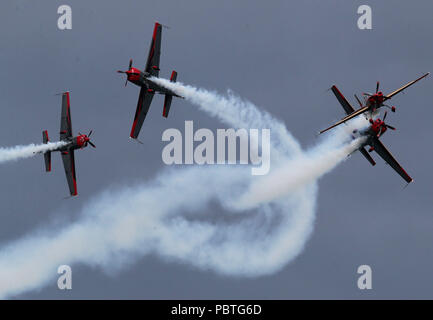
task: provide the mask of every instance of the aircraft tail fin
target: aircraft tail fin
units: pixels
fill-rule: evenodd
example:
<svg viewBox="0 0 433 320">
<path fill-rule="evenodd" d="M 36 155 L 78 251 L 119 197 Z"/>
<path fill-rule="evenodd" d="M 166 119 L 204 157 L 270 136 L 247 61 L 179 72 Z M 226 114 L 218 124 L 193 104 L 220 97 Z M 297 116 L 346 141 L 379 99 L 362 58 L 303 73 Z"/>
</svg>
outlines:
<svg viewBox="0 0 433 320">
<path fill-rule="evenodd" d="M 365 149 L 366 148 L 362 147 L 360 148 L 359 149 L 359 150 L 365 158 L 369 161 L 372 166 L 375 166 L 376 163 L 371 156 Z"/>
<path fill-rule="evenodd" d="M 163 116 L 167 118 L 170 109 L 173 96 L 173 95 L 166 94 L 165 97 L 164 101 Z M 170 79 L 171 82 L 176 82 L 177 76 L 177 72 L 174 70 L 173 69 Z"/>
<path fill-rule="evenodd" d="M 50 172 L 51 170 L 51 151 L 48 151 L 44 153 L 44 157 L 45 163 L 46 172 Z M 49 142 L 49 139 L 47 130 L 44 130 L 42 133 L 43 139 L 43 143 L 45 144 Z"/>
<path fill-rule="evenodd" d="M 173 69 L 170 80 L 172 82 L 176 82 L 177 78 L 177 72 L 174 70 Z"/>
</svg>

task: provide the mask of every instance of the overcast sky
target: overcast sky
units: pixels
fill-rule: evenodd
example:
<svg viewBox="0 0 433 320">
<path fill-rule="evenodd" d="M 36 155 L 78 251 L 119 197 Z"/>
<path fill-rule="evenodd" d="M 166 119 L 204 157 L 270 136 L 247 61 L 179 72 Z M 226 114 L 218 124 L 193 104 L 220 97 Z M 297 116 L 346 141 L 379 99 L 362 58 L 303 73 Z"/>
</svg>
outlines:
<svg viewBox="0 0 433 320">
<path fill-rule="evenodd" d="M 161 159 L 161 133 L 168 128 L 183 128 L 185 120 L 194 120 L 194 125 L 209 129 L 224 128 L 222 124 L 200 112 L 186 101 L 175 99 L 168 119 L 161 118 L 163 97 L 155 97 L 140 136 L 144 146 L 128 140 L 139 89 L 131 84 L 124 88 L 124 78 L 114 71 L 127 68 L 130 57 L 138 68 L 144 67 L 155 20 L 171 27 L 162 34 L 161 77 L 169 77 L 172 69 L 178 70 L 178 81 L 224 92 L 231 89 L 283 121 L 305 148 L 316 143 L 315 133 L 342 117 L 344 112 L 328 88 L 334 83 L 355 106 L 353 95 L 374 90 L 376 81 L 380 79 L 382 90 L 387 93 L 433 69 L 432 1 L 372 1 L 195 1 L 71 1 L 73 29 L 61 32 L 57 27 L 57 7 L 66 1 L 39 2 L 15 0 L 0 2 L 0 106 L 0 146 L 9 146 L 41 142 L 43 128 L 57 137 L 60 118 L 60 97 L 53 94 L 71 90 L 73 132 L 94 130 L 93 139 L 98 148 L 76 152 L 79 198 L 64 200 L 68 193 L 60 156 L 53 153 L 53 173 L 45 174 L 42 156 L 0 165 L 0 246 L 22 237 L 48 222 L 74 220 L 81 207 L 109 186 L 120 186 L 150 179 L 165 166 Z M 415 181 L 406 188 L 403 180 L 375 154 L 378 165 L 373 167 L 357 153 L 320 180 L 316 220 L 313 234 L 302 253 L 282 270 L 270 275 L 250 279 L 226 277 L 178 263 L 164 261 L 155 255 L 145 256 L 113 276 L 98 269 L 80 265 L 73 266 L 73 291 L 59 291 L 55 280 L 40 291 L 23 294 L 17 298 L 41 299 L 50 298 L 219 299 L 268 298 L 281 299 L 304 298 L 433 298 L 433 176 L 432 123 L 433 79 L 429 77 L 392 99 L 398 111 L 388 116 L 388 123 L 398 128 L 381 139 Z M 371 265 L 373 272 L 373 289 L 360 291 L 357 286 L 357 267 L 363 264 Z M 357 8 L 363 4 L 371 5 L 373 12 L 373 30 L 359 30 Z"/>
</svg>

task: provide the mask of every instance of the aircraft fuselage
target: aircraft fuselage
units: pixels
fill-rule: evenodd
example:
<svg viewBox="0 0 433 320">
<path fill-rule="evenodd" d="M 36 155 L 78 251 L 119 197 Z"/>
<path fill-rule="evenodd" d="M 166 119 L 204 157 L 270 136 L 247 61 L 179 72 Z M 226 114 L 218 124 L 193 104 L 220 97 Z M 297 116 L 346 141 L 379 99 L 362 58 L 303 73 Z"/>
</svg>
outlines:
<svg viewBox="0 0 433 320">
<path fill-rule="evenodd" d="M 370 109 L 368 110 L 374 111 L 382 106 L 383 106 L 384 98 L 383 93 L 379 91 L 379 92 L 376 93 L 368 97 L 368 98 L 366 102 L 366 106 Z"/>
<path fill-rule="evenodd" d="M 72 150 L 81 149 L 87 147 L 89 140 L 90 140 L 88 136 L 84 134 L 64 139 L 63 142 L 66 142 L 66 144 L 58 148 L 51 151 L 52 152 L 58 151 L 61 152 L 67 152 L 68 150 Z"/>
<path fill-rule="evenodd" d="M 367 137 L 366 138 L 366 139 L 364 143 L 363 143 L 361 147 L 368 145 L 372 145 L 372 140 L 373 138 L 377 138 L 383 135 L 388 129 L 384 121 L 378 118 L 379 119 L 374 120 L 370 120 L 371 125 L 367 128 L 359 131 L 354 129 L 352 138 L 356 138 L 355 134 L 359 134 L 359 136 Z M 370 152 L 374 149 L 372 148 L 371 147 Z"/>
<path fill-rule="evenodd" d="M 139 69 L 135 68 L 130 68 L 129 70 L 125 72 L 127 75 L 127 80 L 132 83 L 140 87 L 146 87 L 148 91 L 152 93 L 157 92 L 161 94 L 168 94 L 173 96 L 180 97 L 179 95 L 168 89 L 157 84 L 153 81 L 151 79 L 152 75 L 149 73 L 140 71 Z"/>
</svg>

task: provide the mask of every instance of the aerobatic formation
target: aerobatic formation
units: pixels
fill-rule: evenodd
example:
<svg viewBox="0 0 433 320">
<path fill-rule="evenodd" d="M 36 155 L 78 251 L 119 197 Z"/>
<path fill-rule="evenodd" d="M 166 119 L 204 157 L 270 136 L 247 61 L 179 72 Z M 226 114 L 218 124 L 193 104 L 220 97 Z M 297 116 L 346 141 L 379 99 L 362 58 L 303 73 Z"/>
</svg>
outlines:
<svg viewBox="0 0 433 320">
<path fill-rule="evenodd" d="M 162 162 L 171 168 L 150 172 L 153 163 L 139 157 L 140 165 L 131 168 L 130 176 L 143 169 L 155 177 L 141 181 L 117 181 L 108 187 L 102 186 L 104 179 L 96 179 L 95 166 L 87 168 L 88 175 L 104 190 L 85 199 L 80 209 L 75 209 L 77 202 L 71 203 L 73 219 L 53 228 L 39 229 L 18 240 L 4 244 L 0 253 L 0 299 L 43 287 L 54 277 L 56 268 L 76 264 L 100 267 L 108 273 L 118 270 L 140 256 L 152 255 L 223 275 L 242 277 L 255 277 L 274 274 L 301 253 L 315 226 L 318 194 L 318 180 L 358 151 L 372 166 L 376 165 L 373 150 L 392 169 L 388 173 L 404 186 L 412 182 L 411 167 L 405 170 L 385 146 L 383 134 L 397 130 L 388 122 L 397 111 L 390 99 L 403 98 L 399 93 L 412 86 L 409 98 L 422 86 L 429 73 L 415 74 L 412 81 L 385 95 L 378 81 L 372 93 L 355 94 L 353 105 L 331 81 L 326 80 L 334 96 L 329 93 L 332 103 L 339 103 L 345 112 L 343 118 L 321 132 L 317 143 L 304 149 L 284 123 L 253 103 L 238 96 L 229 90 L 224 94 L 178 82 L 177 71 L 169 69 L 165 78 L 160 75 L 160 60 L 163 25 L 155 22 L 147 58 L 142 61 L 143 67 L 136 67 L 130 58 L 128 68 L 116 71 L 131 55 L 110 59 L 112 77 L 117 93 L 113 98 L 125 97 L 127 90 L 134 91 L 133 101 L 122 108 L 107 108 L 125 116 L 124 125 L 116 120 L 125 144 L 112 133 L 105 149 L 99 140 L 94 145 L 92 131 L 101 132 L 97 127 L 84 129 L 75 122 L 73 131 L 71 110 L 77 111 L 80 93 L 62 92 L 55 99 L 55 119 L 60 112 L 60 129 L 49 133 L 45 123 L 37 126 L 37 133 L 42 131 L 42 143 L 34 144 L 0 148 L 0 163 L 37 156 L 41 175 L 52 171 L 52 153 L 60 153 L 66 178 L 59 172 L 60 191 L 72 199 L 86 190 L 78 179 L 80 168 L 80 150 L 90 146 L 87 151 L 97 157 L 102 173 L 112 184 L 113 176 L 104 174 L 114 163 L 120 177 L 129 177 L 124 167 L 132 164 L 131 154 L 121 148 L 131 147 L 130 151 L 138 151 L 138 144 L 126 145 L 128 138 L 141 143 L 154 142 L 155 130 L 151 131 L 148 113 L 155 94 L 163 94 L 162 116 L 180 119 L 185 122 L 184 131 L 165 127 L 160 142 L 167 142 L 161 153 Z M 224 125 L 224 129 L 197 128 L 190 119 L 177 108 L 187 102 Z M 113 121 L 108 113 L 95 108 L 102 128 L 111 129 L 104 121 Z M 127 49 L 141 54 L 141 47 L 130 41 Z M 316 129 L 303 123 L 302 129 L 315 133 Z M 295 109 L 284 108 L 285 115 L 295 115 Z M 68 218 L 68 213 L 58 215 L 54 217 Z M 54 185 L 53 173 L 47 180 Z M 126 89 L 128 81 L 136 86 Z M 367 163 L 361 160 L 368 170 L 373 170 Z M 175 68 L 182 74 L 179 61 Z M 161 118 L 159 113 L 158 121 L 172 122 Z M 374 179 L 387 173 L 379 172 Z M 414 112 L 420 106 L 412 105 Z M 53 157 L 54 168 L 58 159 Z M 343 177 L 350 184 L 349 177 Z"/>
<path fill-rule="evenodd" d="M 384 103 L 393 97 L 422 79 L 426 78 L 430 74 L 427 73 L 396 90 L 386 95 L 379 91 L 379 82 L 377 82 L 375 94 L 363 93 L 363 101 L 354 95 L 359 105 L 359 110 L 353 107 L 334 84 L 331 89 L 347 115 L 335 124 L 321 131 L 320 134 L 339 126 L 358 116 L 363 117 L 369 121 L 369 125 L 364 128 L 356 128 L 350 133 L 353 139 L 362 138 L 362 142 L 356 150 L 360 151 L 365 158 L 374 166 L 375 162 L 369 153 L 374 151 L 381 157 L 408 183 L 414 181 L 382 143 L 379 138 L 389 129 L 394 130 L 396 128 L 384 122 L 388 114 L 387 110 L 381 119 L 380 109 L 384 107 L 395 113 L 396 108 Z M 177 79 L 177 72 L 173 70 L 169 82 L 165 82 L 163 78 L 159 78 L 162 29 L 163 25 L 156 22 L 154 28 L 147 60 L 144 71 L 134 67 L 132 58 L 127 70 L 118 72 L 126 75 L 125 87 L 129 81 L 140 88 L 138 100 L 130 134 L 130 138 L 137 140 L 155 93 L 165 95 L 162 116 L 168 117 L 173 97 L 184 98 L 181 92 L 177 92 L 169 83 L 175 83 Z M 31 153 L 42 153 L 45 161 L 45 168 L 47 172 L 51 171 L 51 152 L 59 151 L 62 157 L 67 182 L 71 196 L 78 195 L 74 151 L 78 149 L 83 149 L 89 145 L 95 148 L 94 144 L 90 141 L 91 131 L 87 135 L 79 133 L 77 136 L 73 136 L 72 130 L 70 96 L 69 92 L 63 92 L 62 97 L 60 132 L 60 141 L 56 144 L 51 143 L 47 131 L 43 131 L 43 143 L 47 147 L 39 146 Z M 8 150 L 9 154 L 16 150 Z M 368 152 L 365 147 L 369 146 Z"/>
<path fill-rule="evenodd" d="M 376 83 L 376 90 L 374 94 L 367 93 L 363 93 L 364 101 L 364 105 L 355 93 L 354 95 L 360 106 L 359 110 L 355 110 L 335 85 L 332 86 L 331 89 L 347 114 L 347 116 L 328 128 L 321 131 L 323 133 L 342 124 L 359 115 L 365 114 L 371 125 L 368 129 L 360 131 L 354 130 L 353 134 L 359 134 L 366 137 L 365 141 L 359 149 L 365 158 L 374 166 L 376 163 L 364 147 L 369 144 L 369 152 L 375 151 L 408 183 L 414 181 L 406 172 L 382 143 L 379 139 L 388 129 L 396 130 L 396 128 L 387 124 L 384 122 L 387 116 L 387 112 L 385 112 L 382 120 L 379 118 L 373 120 L 378 114 L 379 108 L 384 107 L 388 108 L 394 113 L 396 110 L 395 106 L 390 106 L 383 103 L 415 83 L 429 75 L 429 73 L 427 73 L 417 79 L 408 83 L 389 94 L 385 95 L 379 90 L 380 82 Z"/>
</svg>

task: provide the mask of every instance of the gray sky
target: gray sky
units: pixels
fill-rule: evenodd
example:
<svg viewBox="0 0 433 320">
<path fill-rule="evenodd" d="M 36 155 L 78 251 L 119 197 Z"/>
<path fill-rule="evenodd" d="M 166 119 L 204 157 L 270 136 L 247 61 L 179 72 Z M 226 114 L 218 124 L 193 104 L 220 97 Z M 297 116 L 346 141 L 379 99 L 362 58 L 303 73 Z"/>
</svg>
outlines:
<svg viewBox="0 0 433 320">
<path fill-rule="evenodd" d="M 432 69 L 433 44 L 431 34 L 432 1 L 383 1 L 367 3 L 362 1 L 144 1 L 71 1 L 74 29 L 60 32 L 57 28 L 57 9 L 64 1 L 37 2 L 16 0 L 1 2 L 0 7 L 0 99 L 2 114 L 0 122 L 0 146 L 7 146 L 40 142 L 42 128 L 57 136 L 60 113 L 60 98 L 55 93 L 70 89 L 74 132 L 94 130 L 93 139 L 98 149 L 76 152 L 79 198 L 66 200 L 67 187 L 59 154 L 53 154 L 53 173 L 45 174 L 41 156 L 0 166 L 0 245 L 19 239 L 48 221 L 74 220 L 79 209 L 94 196 L 109 186 L 129 185 L 152 178 L 157 171 L 165 167 L 161 159 L 161 134 L 167 128 L 183 128 L 185 120 L 193 120 L 196 126 L 213 129 L 224 126 L 184 101 L 174 100 L 169 119 L 161 118 L 163 97 L 155 97 L 140 136 L 144 146 L 129 142 L 128 138 L 139 90 L 131 84 L 123 88 L 124 78 L 114 72 L 126 68 L 130 57 L 138 68 L 144 66 L 154 22 L 158 21 L 171 27 L 163 30 L 160 76 L 168 77 L 172 69 L 179 71 L 178 80 L 222 92 L 229 88 L 282 120 L 305 148 L 316 143 L 315 133 L 343 116 L 343 110 L 331 93 L 325 91 L 334 83 L 354 105 L 353 94 L 374 90 L 376 81 L 380 79 L 382 90 L 386 93 Z M 320 180 L 315 229 L 304 250 L 297 259 L 275 274 L 249 279 L 226 277 L 178 263 L 166 262 L 153 255 L 143 257 L 114 276 L 107 275 L 98 268 L 77 265 L 73 267 L 73 291 L 58 291 L 55 281 L 40 291 L 23 294 L 18 298 L 143 298 L 218 299 L 267 298 L 281 299 L 302 298 L 433 298 L 433 250 L 432 169 L 433 152 L 431 147 L 433 84 L 431 76 L 392 100 L 398 112 L 389 115 L 388 122 L 397 127 L 397 131 L 386 134 L 382 140 L 415 181 L 403 191 L 404 181 L 376 155 L 377 165 L 373 168 L 357 153 Z M 367 264 L 373 268 L 373 290 L 362 291 L 357 288 L 357 266 Z M 373 30 L 357 29 L 357 7 L 362 4 L 370 4 L 373 10 Z"/>
</svg>

